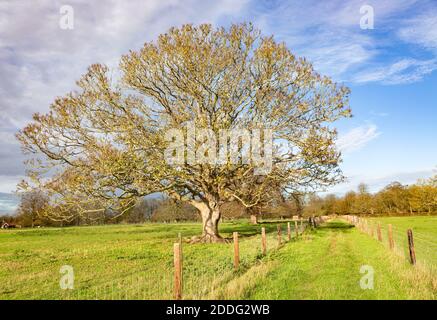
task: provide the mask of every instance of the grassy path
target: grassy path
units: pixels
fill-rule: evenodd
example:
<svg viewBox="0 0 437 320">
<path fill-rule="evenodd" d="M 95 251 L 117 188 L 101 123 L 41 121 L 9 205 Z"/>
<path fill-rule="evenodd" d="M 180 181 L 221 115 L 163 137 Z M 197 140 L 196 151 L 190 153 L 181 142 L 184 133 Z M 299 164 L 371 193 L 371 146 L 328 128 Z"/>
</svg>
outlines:
<svg viewBox="0 0 437 320">
<path fill-rule="evenodd" d="M 335 221 L 327 224 L 311 234 L 307 240 L 289 243 L 272 257 L 272 263 L 275 263 L 275 267 L 258 279 L 251 289 L 246 290 L 244 298 L 255 299 L 425 299 L 436 299 L 436 279 L 423 270 L 416 270 L 402 259 L 392 254 L 380 243 L 345 223 L 340 221 Z M 364 274 L 359 273 L 362 265 L 371 265 L 374 270 L 374 290 L 362 290 L 359 284 L 360 279 Z"/>
</svg>

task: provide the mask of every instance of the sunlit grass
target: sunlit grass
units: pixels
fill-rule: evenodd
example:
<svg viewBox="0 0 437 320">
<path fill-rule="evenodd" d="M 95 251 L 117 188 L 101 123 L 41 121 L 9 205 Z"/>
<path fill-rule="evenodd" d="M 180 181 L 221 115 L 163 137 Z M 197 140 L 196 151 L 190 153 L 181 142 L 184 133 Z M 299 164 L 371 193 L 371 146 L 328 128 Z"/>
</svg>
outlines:
<svg viewBox="0 0 437 320">
<path fill-rule="evenodd" d="M 287 242 L 286 221 L 253 225 L 245 221 L 235 221 L 221 224 L 221 233 L 225 237 L 232 240 L 232 232 L 240 232 L 240 267 L 236 271 L 233 266 L 233 243 L 209 244 L 189 244 L 189 239 L 200 232 L 199 223 L 124 225 L 23 230 L 1 230 L 0 235 L 0 299 L 173 299 L 173 243 L 178 242 L 178 232 L 183 236 L 183 299 L 190 299 L 411 299 L 434 298 L 437 287 L 435 275 L 422 266 L 412 267 L 405 258 L 389 251 L 387 246 L 341 221 L 333 221 L 314 231 L 309 230 L 297 239 Z M 372 265 L 375 270 L 375 290 L 363 290 L 359 287 L 360 265 Z M 59 284 L 61 276 L 59 272 L 62 265 L 72 265 L 75 273 L 75 290 L 61 290 Z M 261 227 L 266 227 L 268 252 L 266 257 L 261 255 Z M 279 222 L 282 227 L 282 245 L 278 246 L 276 228 Z"/>
<path fill-rule="evenodd" d="M 408 252 L 407 229 L 412 229 L 417 261 L 422 264 L 426 264 L 430 268 L 437 269 L 437 216 L 415 216 L 413 217 L 389 217 L 371 218 L 367 220 L 375 226 L 379 223 L 381 224 L 383 240 L 384 244 L 388 244 L 388 224 L 392 224 L 393 236 L 396 247 L 399 253 L 403 255 L 408 259 Z"/>
<path fill-rule="evenodd" d="M 256 299 L 436 299 L 435 277 L 431 274 L 418 270 L 403 259 L 390 252 L 382 244 L 343 222 L 336 221 L 321 228 L 311 234 L 311 239 L 305 243 L 291 242 L 282 250 L 277 252 L 275 258 L 276 266 L 252 288 L 245 298 Z M 374 290 L 363 290 L 358 283 L 363 275 L 359 272 L 362 265 L 372 266 L 374 270 Z"/>
<path fill-rule="evenodd" d="M 184 243 L 194 235 L 198 235 L 200 228 L 199 223 L 127 225 L 20 230 L 0 231 L 0 298 L 5 299 L 173 299 L 173 243 L 177 242 L 179 232 L 183 236 L 184 298 L 205 298 L 218 287 L 243 273 L 261 259 L 261 226 L 266 227 L 268 248 L 269 252 L 277 247 L 276 224 L 252 225 L 244 221 L 222 223 L 221 228 L 222 235 L 230 239 L 234 230 L 240 233 L 240 267 L 238 271 L 233 270 L 233 247 L 231 243 L 205 245 Z M 75 278 L 75 290 L 61 290 L 59 284 L 61 276 L 59 268 L 63 265 L 70 265 L 74 267 Z M 286 223 L 282 222 L 284 233 L 286 228 Z"/>
</svg>

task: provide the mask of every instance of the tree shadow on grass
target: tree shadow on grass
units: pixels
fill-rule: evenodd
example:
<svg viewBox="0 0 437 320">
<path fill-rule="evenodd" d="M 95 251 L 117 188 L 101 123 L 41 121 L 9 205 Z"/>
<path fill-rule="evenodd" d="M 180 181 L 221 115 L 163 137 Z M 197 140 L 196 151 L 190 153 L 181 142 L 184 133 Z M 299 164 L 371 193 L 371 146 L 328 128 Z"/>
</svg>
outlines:
<svg viewBox="0 0 437 320">
<path fill-rule="evenodd" d="M 355 226 L 346 222 L 338 221 L 331 221 L 322 225 L 317 229 L 323 231 L 328 231 L 333 230 L 341 232 L 350 232 L 351 229 L 355 227 Z"/>
<path fill-rule="evenodd" d="M 261 235 L 261 228 L 264 226 L 266 233 L 277 233 L 277 226 L 279 225 L 281 226 L 282 234 L 285 238 L 287 233 L 287 222 L 291 222 L 291 229 L 294 235 L 294 223 L 290 220 L 282 220 L 280 221 L 264 221 L 255 225 L 248 223 L 239 223 L 223 225 L 220 229 L 220 232 L 223 237 L 227 239 L 232 239 L 232 232 L 238 232 L 240 238 L 251 237 L 257 235 Z M 300 228 L 300 222 L 299 225 Z"/>
<path fill-rule="evenodd" d="M 232 232 L 238 232 L 240 239 L 261 235 L 261 228 L 264 227 L 267 234 L 272 233 L 276 234 L 278 225 L 281 225 L 282 235 L 284 239 L 287 237 L 287 223 L 291 221 L 291 232 L 294 237 L 294 221 L 284 220 L 280 220 L 276 221 L 263 221 L 255 225 L 245 221 L 236 221 L 228 222 L 220 226 L 220 234 L 228 244 L 233 241 Z M 313 231 L 320 232 L 336 231 L 343 232 L 349 232 L 354 226 L 346 222 L 338 221 L 333 221 L 322 224 Z M 198 235 L 190 229 L 194 235 Z M 303 223 L 307 226 L 307 221 Z M 300 227 L 300 221 L 299 223 L 299 229 Z"/>
</svg>

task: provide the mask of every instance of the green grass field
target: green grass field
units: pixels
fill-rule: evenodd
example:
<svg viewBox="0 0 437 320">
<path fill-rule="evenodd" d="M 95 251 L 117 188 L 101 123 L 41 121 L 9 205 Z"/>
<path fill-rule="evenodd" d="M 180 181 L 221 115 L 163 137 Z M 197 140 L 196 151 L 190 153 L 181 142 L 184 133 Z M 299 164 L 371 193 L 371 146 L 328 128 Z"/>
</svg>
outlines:
<svg viewBox="0 0 437 320">
<path fill-rule="evenodd" d="M 372 218 L 368 220 L 375 225 L 380 222 L 382 230 L 383 242 L 387 244 L 388 240 L 388 224 L 392 224 L 393 235 L 396 247 L 399 253 L 407 257 L 408 255 L 407 229 L 412 229 L 416 254 L 418 262 L 426 265 L 431 268 L 435 268 L 437 265 L 437 216 L 420 216 L 416 217 L 390 217 Z"/>
<path fill-rule="evenodd" d="M 0 236 L 0 298 L 5 299 L 126 299 L 172 299 L 173 259 L 173 243 L 177 241 L 179 231 L 185 239 L 200 233 L 200 224 L 183 224 L 159 224 L 82 227 L 24 230 L 1 230 Z M 232 265 L 233 253 L 232 244 L 188 245 L 183 246 L 184 258 L 184 297 L 189 298 L 203 298 L 214 288 L 238 275 L 234 273 Z M 232 231 L 239 231 L 241 238 L 241 272 L 253 265 L 258 259 L 261 252 L 260 246 L 255 245 L 254 235 L 260 233 L 261 226 L 253 226 L 247 223 L 222 223 L 221 230 L 223 236 L 231 237 Z M 75 288 L 72 292 L 60 290 L 59 283 L 61 276 L 59 269 L 64 265 L 70 265 L 74 268 L 75 278 Z M 277 229 L 275 224 L 265 224 L 266 228 L 269 233 L 269 249 L 273 249 L 276 245 L 272 232 Z"/>
<path fill-rule="evenodd" d="M 306 231 L 304 235 L 286 243 L 286 223 L 282 222 L 284 243 L 278 248 L 276 233 L 276 223 L 264 223 L 256 226 L 241 221 L 221 223 L 221 234 L 230 238 L 233 231 L 238 231 L 240 235 L 240 252 L 241 262 L 239 271 L 233 271 L 233 244 L 183 244 L 184 281 L 183 298 L 188 299 L 422 299 L 436 299 L 437 285 L 435 274 L 427 269 L 410 266 L 405 258 L 391 252 L 382 244 L 344 222 L 335 220 L 314 231 Z M 201 227 L 195 223 L 152 224 L 17 230 L 1 230 L 0 235 L 0 299 L 173 299 L 173 245 L 180 231 L 185 241 L 198 233 Z M 362 290 L 358 282 L 363 275 L 359 273 L 361 265 L 371 265 L 375 271 L 374 290 Z M 74 269 L 74 290 L 61 290 L 59 284 L 62 275 L 59 268 L 64 265 L 71 265 Z M 261 245 L 260 230 L 263 225 L 268 231 L 268 253 L 266 257 L 261 256 Z M 421 229 L 422 236 L 426 234 L 432 239 L 437 229 L 436 224 L 428 231 Z"/>
</svg>

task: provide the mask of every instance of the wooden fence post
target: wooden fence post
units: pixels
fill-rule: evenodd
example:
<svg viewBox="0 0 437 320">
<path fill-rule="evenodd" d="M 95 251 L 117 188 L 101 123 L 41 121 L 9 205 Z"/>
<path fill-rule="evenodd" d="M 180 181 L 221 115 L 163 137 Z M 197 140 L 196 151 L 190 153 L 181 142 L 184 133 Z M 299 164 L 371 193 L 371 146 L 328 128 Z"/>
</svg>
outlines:
<svg viewBox="0 0 437 320">
<path fill-rule="evenodd" d="M 300 230 L 302 234 L 304 230 L 303 225 L 303 219 L 301 219 L 300 222 Z"/>
<path fill-rule="evenodd" d="M 379 241 L 382 242 L 382 236 L 380 223 L 378 223 L 377 228 L 377 236 Z"/>
<path fill-rule="evenodd" d="M 281 226 L 279 225 L 277 225 L 278 241 L 278 245 L 281 245 L 281 239 L 282 241 L 281 237 L 282 239 L 281 234 Z"/>
<path fill-rule="evenodd" d="M 174 296 L 175 300 L 181 300 L 182 298 L 182 266 L 181 251 L 180 244 L 178 243 L 174 243 L 174 266 L 175 270 L 174 277 Z"/>
<path fill-rule="evenodd" d="M 238 236 L 238 232 L 233 232 L 234 250 L 234 268 L 237 269 L 239 268 L 239 247 Z"/>
<path fill-rule="evenodd" d="M 298 224 L 296 220 L 295 222 L 295 232 L 296 238 L 298 238 L 299 232 L 298 228 Z"/>
<path fill-rule="evenodd" d="M 415 253 L 413 237 L 413 233 L 411 229 L 408 229 L 407 232 L 409 249 L 410 259 L 411 264 L 415 265 L 416 263 L 416 257 Z"/>
<path fill-rule="evenodd" d="M 394 243 L 392 229 L 392 224 L 388 224 L 388 230 L 389 246 L 392 251 L 394 248 Z"/>
<path fill-rule="evenodd" d="M 262 227 L 261 232 L 262 230 L 262 254 L 265 255 L 266 255 L 267 252 L 266 237 L 265 227 Z"/>
<path fill-rule="evenodd" d="M 287 233 L 288 241 L 292 240 L 291 239 L 291 226 L 289 221 L 287 224 Z"/>
<path fill-rule="evenodd" d="M 180 247 L 179 246 L 180 250 L 180 261 L 182 267 L 183 264 L 183 254 L 182 237 L 181 232 L 179 232 L 178 235 L 178 239 Z M 180 283 L 181 281 L 181 287 L 183 283 L 183 272 L 181 272 L 181 278 Z"/>
</svg>

